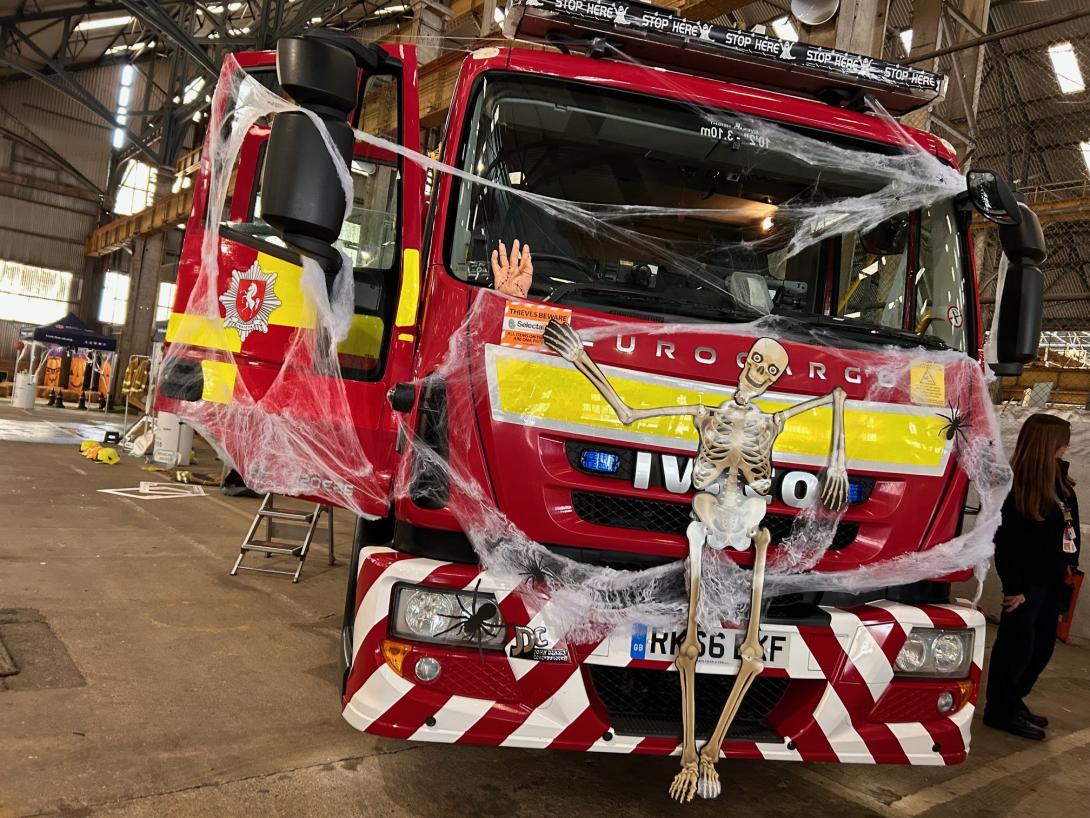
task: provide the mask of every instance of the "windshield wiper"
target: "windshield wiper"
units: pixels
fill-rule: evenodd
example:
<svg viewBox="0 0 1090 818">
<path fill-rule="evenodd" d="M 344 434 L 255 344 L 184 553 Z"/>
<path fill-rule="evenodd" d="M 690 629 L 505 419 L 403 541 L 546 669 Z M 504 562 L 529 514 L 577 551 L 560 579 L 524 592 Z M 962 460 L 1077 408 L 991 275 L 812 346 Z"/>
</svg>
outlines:
<svg viewBox="0 0 1090 818">
<path fill-rule="evenodd" d="M 736 301 L 737 305 L 747 309 L 736 309 L 695 303 L 657 292 L 638 290 L 595 282 L 572 282 L 560 285 L 552 289 L 547 296 L 547 301 L 558 302 L 569 294 L 586 292 L 620 296 L 624 299 L 646 303 L 675 305 L 714 318 L 743 323 L 765 317 L 765 313 L 749 307 L 742 302 Z"/>
<path fill-rule="evenodd" d="M 918 334 L 905 330 L 854 322 L 850 320 L 825 316 L 808 316 L 786 315 L 784 317 L 806 325 L 827 328 L 841 334 L 863 339 L 877 344 L 888 343 L 904 347 L 924 346 L 936 349 L 945 350 L 950 348 L 942 339 L 935 336 Z"/>
</svg>

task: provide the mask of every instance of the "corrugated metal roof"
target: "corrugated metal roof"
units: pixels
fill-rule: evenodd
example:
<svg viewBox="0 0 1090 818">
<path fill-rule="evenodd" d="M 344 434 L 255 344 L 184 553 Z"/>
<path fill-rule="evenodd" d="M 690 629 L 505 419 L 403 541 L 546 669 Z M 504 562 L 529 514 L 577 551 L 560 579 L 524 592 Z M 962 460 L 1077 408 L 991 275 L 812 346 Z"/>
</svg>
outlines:
<svg viewBox="0 0 1090 818">
<path fill-rule="evenodd" d="M 1073 45 L 1085 82 L 1090 83 L 1090 17 L 1005 38 L 984 47 L 985 55 L 977 117 L 977 148 L 973 166 L 998 170 L 1017 181 L 1020 188 L 1031 191 L 1068 182 L 1087 184 L 1089 174 L 1078 144 L 1090 138 L 1090 91 L 1067 95 L 1061 93 L 1047 50 L 1049 45 L 1066 40 Z M 1042 267 L 1047 295 L 1090 292 L 1090 221 L 1061 221 L 1044 224 L 1049 257 Z M 1040 3 L 993 2 L 989 31 L 1000 31 L 1086 9 L 1086 0 L 1052 0 Z M 1090 300 L 1046 301 L 1043 322 L 1047 329 L 1090 329 Z M 994 297 L 994 273 L 1000 256 L 994 247 L 977 259 L 985 297 Z M 1053 200 L 1085 198 L 1086 190 L 1075 185 L 1038 198 Z"/>
<path fill-rule="evenodd" d="M 0 135 L 0 169 L 12 175 L 9 179 L 0 178 L 0 258 L 80 273 L 85 267 L 84 244 L 98 221 L 99 207 L 86 186 L 38 152 Z M 100 188 L 106 189 L 113 154 L 110 127 L 88 109 L 47 84 L 31 79 L 4 82 L 1 103 L 14 118 Z M 110 111 L 116 107 L 121 65 L 87 69 L 79 73 L 79 83 Z M 14 182 L 18 179 L 35 179 L 41 188 Z M 67 195 L 65 188 L 82 188 L 83 195 Z"/>
<path fill-rule="evenodd" d="M 106 187 L 112 153 L 110 127 L 84 106 L 53 88 L 36 80 L 27 79 L 4 83 L 0 103 L 91 180 L 102 188 Z M 116 109 L 121 66 L 116 65 L 80 71 L 79 82 L 110 111 Z"/>
</svg>

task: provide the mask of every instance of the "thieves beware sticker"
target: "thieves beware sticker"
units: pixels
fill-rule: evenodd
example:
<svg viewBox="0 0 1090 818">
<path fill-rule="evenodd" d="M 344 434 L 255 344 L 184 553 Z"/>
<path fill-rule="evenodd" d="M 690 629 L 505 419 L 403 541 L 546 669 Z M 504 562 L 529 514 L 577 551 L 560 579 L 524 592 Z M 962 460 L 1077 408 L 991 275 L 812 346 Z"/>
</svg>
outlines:
<svg viewBox="0 0 1090 818">
<path fill-rule="evenodd" d="M 543 349 L 543 335 L 545 327 L 551 319 L 563 324 L 569 324 L 572 310 L 556 306 L 551 306 L 511 300 L 506 302 L 500 345 L 522 349 Z"/>
<path fill-rule="evenodd" d="M 946 406 L 944 365 L 939 364 L 928 363 L 911 366 L 910 385 L 910 400 L 917 405 Z"/>
</svg>

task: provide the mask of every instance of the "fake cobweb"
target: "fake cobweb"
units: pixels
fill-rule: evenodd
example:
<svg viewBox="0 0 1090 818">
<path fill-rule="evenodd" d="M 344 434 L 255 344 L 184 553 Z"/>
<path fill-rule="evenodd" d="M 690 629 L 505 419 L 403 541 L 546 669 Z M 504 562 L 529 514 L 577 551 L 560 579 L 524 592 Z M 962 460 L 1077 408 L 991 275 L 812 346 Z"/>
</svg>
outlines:
<svg viewBox="0 0 1090 818">
<path fill-rule="evenodd" d="M 678 202 L 580 202 L 547 195 L 476 165 L 454 168 L 369 133 L 357 132 L 356 139 L 430 171 L 438 195 L 470 192 L 477 204 L 518 210 L 590 244 L 625 248 L 629 258 L 655 260 L 653 275 L 678 281 L 730 319 L 688 314 L 666 295 L 658 306 L 577 310 L 571 320 L 592 358 L 616 365 L 632 347 L 686 351 L 701 363 L 705 381 L 672 377 L 672 353 L 648 379 L 656 396 L 674 390 L 664 403 L 717 405 L 730 397 L 745 352 L 758 337 L 776 338 L 785 346 L 795 367 L 757 405 L 770 412 L 792 401 L 776 390 L 822 395 L 841 382 L 850 389 L 846 421 L 848 471 L 878 476 L 869 505 L 920 535 L 892 553 L 880 541 L 904 542 L 891 530 L 839 551 L 837 538 L 852 521 L 815 503 L 801 510 L 769 552 L 765 598 L 796 593 L 861 593 L 986 567 L 1010 475 L 980 364 L 960 351 L 910 343 L 884 343 L 830 326 L 756 309 L 721 274 L 760 258 L 780 269 L 844 235 L 896 242 L 912 212 L 941 212 L 964 187 L 963 177 L 925 151 L 880 110 L 873 121 L 899 137 L 896 152 L 834 144 L 768 121 L 707 111 L 693 104 L 685 110 L 749 151 L 738 175 L 775 165 L 803 181 L 770 209 L 774 223 L 752 228 L 754 201 L 719 193 L 738 181 L 714 180 L 710 194 Z M 551 446 L 563 446 L 562 424 L 574 424 L 576 439 L 596 439 L 596 433 L 692 455 L 697 447 L 691 416 L 622 427 L 593 389 L 565 360 L 542 347 L 525 351 L 500 343 L 513 301 L 485 286 L 469 286 L 464 315 L 450 323 L 449 341 L 427 370 L 414 373 L 419 418 L 390 411 L 385 395 L 373 388 L 365 400 L 345 384 L 338 349 L 353 319 L 353 273 L 348 258 L 330 280 L 312 260 L 304 259 L 301 286 L 306 306 L 300 328 L 284 333 L 283 364 L 260 366 L 230 350 L 238 327 L 223 327 L 231 304 L 223 295 L 240 272 L 222 265 L 218 230 L 240 146 L 255 122 L 298 107 L 266 90 L 228 57 L 215 96 L 197 203 L 208 201 L 201 266 L 184 312 L 201 318 L 218 343 L 176 336 L 162 370 L 176 379 L 201 375 L 202 400 L 177 400 L 175 410 L 202 433 L 257 491 L 313 497 L 368 517 L 396 502 L 432 508 L 439 528 L 461 528 L 494 581 L 518 588 L 534 611 L 547 604 L 549 627 L 576 641 L 599 637 L 626 623 L 681 626 L 687 611 L 685 539 L 677 529 L 649 534 L 630 518 L 625 527 L 595 529 L 595 548 L 648 536 L 671 561 L 640 570 L 620 570 L 570 557 L 572 551 L 539 542 L 529 531 L 563 529 L 577 512 L 538 478 L 537 460 L 549 458 L 555 473 L 575 474 Z M 749 613 L 751 552 L 705 550 L 699 620 L 704 626 L 742 622 Z M 800 462 L 820 479 L 828 450 L 832 412 L 827 406 L 788 422 L 774 452 L 778 469 Z M 980 510 L 971 532 L 933 531 L 925 516 L 967 479 L 980 497 Z M 880 257 L 856 289 L 861 313 L 904 309 L 884 280 L 898 281 L 895 254 L 885 269 Z M 397 473 L 387 473 L 364 453 L 373 440 L 398 439 Z M 562 264 L 541 259 L 538 275 L 555 290 L 563 287 Z M 631 374 L 606 368 L 622 396 L 635 403 Z M 957 323 L 955 295 L 948 311 L 936 293 L 932 321 Z M 907 494 L 923 473 L 932 474 L 927 503 Z M 680 229 L 694 220 L 730 228 L 697 236 Z M 348 171 L 331 148 L 341 170 L 347 214 L 353 205 L 353 185 Z M 273 333 L 256 315 L 249 333 Z M 487 236 L 489 251 L 499 239 L 510 243 L 518 235 Z M 819 355 L 825 368 L 816 376 L 811 362 Z M 571 309 L 571 302 L 557 296 L 555 308 Z M 443 434 L 421 434 L 428 423 Z M 530 308 L 545 294 L 530 292 Z"/>
</svg>

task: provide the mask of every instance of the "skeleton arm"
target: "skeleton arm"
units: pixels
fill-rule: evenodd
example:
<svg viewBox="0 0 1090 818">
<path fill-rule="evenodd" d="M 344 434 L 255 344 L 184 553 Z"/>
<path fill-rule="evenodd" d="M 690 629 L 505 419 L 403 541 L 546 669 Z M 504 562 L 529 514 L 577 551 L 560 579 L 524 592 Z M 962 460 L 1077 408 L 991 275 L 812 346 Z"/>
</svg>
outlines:
<svg viewBox="0 0 1090 818">
<path fill-rule="evenodd" d="M 583 374 L 602 395 L 624 425 L 630 425 L 635 422 L 647 418 L 671 415 L 683 415 L 702 416 L 707 410 L 704 405 L 670 406 L 641 409 L 634 409 L 626 404 L 601 370 L 585 351 L 578 335 L 569 325 L 550 320 L 544 332 L 544 341 L 547 346 L 573 364 L 576 369 Z"/>
<path fill-rule="evenodd" d="M 817 408 L 832 404 L 833 412 L 832 437 L 829 463 L 822 492 L 822 499 L 826 506 L 832 509 L 840 509 L 847 503 L 849 484 L 846 468 L 844 421 L 844 409 L 847 395 L 842 388 L 837 385 L 831 393 L 802 402 L 794 406 L 776 413 L 775 418 L 781 429 L 790 418 Z"/>
</svg>

